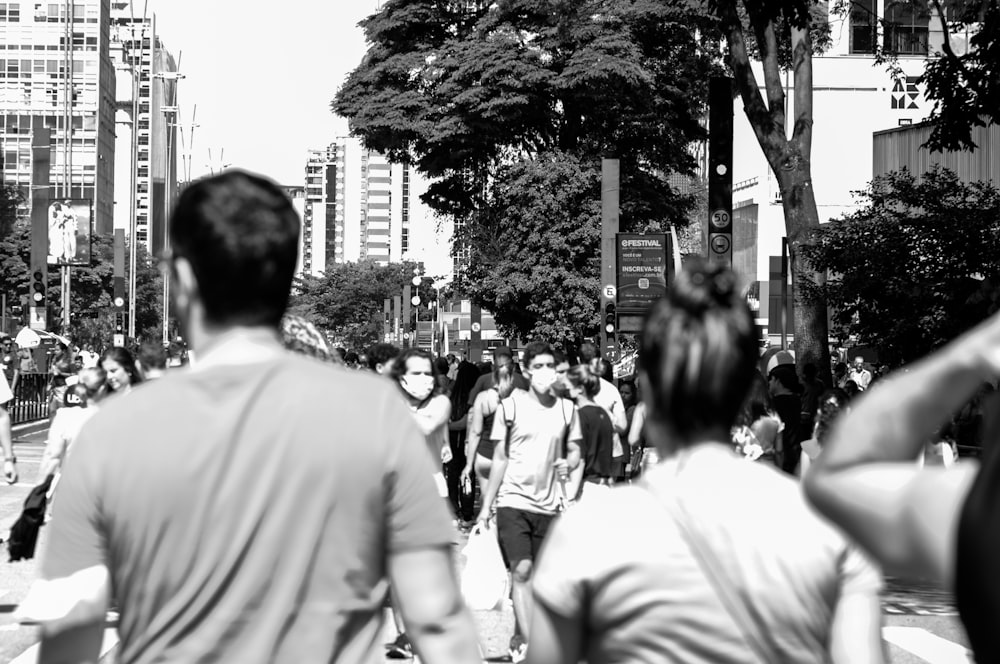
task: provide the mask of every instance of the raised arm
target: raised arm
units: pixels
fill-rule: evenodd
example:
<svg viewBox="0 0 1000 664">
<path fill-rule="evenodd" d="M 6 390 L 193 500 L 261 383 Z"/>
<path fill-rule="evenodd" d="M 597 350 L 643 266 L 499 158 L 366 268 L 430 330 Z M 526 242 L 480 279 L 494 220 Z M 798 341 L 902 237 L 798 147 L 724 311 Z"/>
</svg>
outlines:
<svg viewBox="0 0 1000 664">
<path fill-rule="evenodd" d="M 858 400 L 858 405 L 836 425 L 824 451 L 803 482 L 808 496 L 815 506 L 876 557 L 887 570 L 925 575 L 950 585 L 953 574 L 958 520 L 964 500 L 978 467 L 968 461 L 947 470 L 939 468 L 918 469 L 914 462 L 928 439 L 964 403 L 970 399 L 984 380 L 993 380 L 1000 372 L 1000 317 L 995 317 L 910 368 L 876 384 Z"/>
</svg>

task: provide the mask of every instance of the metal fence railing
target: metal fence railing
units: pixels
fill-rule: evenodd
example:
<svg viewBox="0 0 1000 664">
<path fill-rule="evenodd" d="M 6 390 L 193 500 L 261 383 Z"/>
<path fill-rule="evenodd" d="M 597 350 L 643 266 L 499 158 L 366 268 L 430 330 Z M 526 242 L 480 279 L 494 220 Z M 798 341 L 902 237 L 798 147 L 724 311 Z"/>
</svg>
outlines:
<svg viewBox="0 0 1000 664">
<path fill-rule="evenodd" d="M 8 405 L 8 411 L 13 425 L 43 420 L 48 417 L 48 387 L 49 375 L 45 373 L 20 373 L 14 391 L 15 397 L 12 403 Z"/>
</svg>

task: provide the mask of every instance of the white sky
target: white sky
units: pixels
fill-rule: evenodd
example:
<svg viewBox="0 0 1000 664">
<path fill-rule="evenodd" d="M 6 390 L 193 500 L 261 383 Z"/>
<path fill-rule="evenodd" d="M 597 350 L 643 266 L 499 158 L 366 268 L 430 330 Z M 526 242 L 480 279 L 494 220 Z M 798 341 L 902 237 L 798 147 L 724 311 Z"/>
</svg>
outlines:
<svg viewBox="0 0 1000 664">
<path fill-rule="evenodd" d="M 189 123 L 197 105 L 192 150 L 192 178 L 221 167 L 220 153 L 226 163 L 266 175 L 285 185 L 302 184 L 307 149 L 327 146 L 336 136 L 348 134 L 347 121 L 332 114 L 329 105 L 347 74 L 358 65 L 365 52 L 364 35 L 356 23 L 376 10 L 376 0 L 287 0 L 265 2 L 261 0 L 148 0 L 150 13 L 156 13 L 158 33 L 175 58 L 180 57 L 180 72 L 185 75 L 178 88 L 182 123 Z M 141 15 L 146 0 L 132 0 L 137 15 Z"/>
</svg>

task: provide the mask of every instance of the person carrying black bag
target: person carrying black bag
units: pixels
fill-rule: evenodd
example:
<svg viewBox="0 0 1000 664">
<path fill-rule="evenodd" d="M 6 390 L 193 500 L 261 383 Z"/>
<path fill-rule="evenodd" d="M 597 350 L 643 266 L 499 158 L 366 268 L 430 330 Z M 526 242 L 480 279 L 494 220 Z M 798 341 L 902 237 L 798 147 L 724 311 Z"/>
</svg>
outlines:
<svg viewBox="0 0 1000 664">
<path fill-rule="evenodd" d="M 43 482 L 32 489 L 25 500 L 21 515 L 11 528 L 8 542 L 9 562 L 33 559 L 40 529 L 43 524 L 47 505 L 47 496 L 53 480 L 53 475 L 49 474 Z"/>
</svg>

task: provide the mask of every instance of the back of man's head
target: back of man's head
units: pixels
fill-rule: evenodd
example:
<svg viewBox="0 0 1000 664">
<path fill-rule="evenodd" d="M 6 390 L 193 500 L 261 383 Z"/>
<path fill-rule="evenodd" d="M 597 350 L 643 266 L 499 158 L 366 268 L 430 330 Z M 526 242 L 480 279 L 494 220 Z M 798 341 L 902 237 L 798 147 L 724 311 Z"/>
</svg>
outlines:
<svg viewBox="0 0 1000 664">
<path fill-rule="evenodd" d="M 190 261 L 208 324 L 224 326 L 245 325 L 251 326 L 264 325 L 277 328 L 287 305 L 296 263 L 300 222 L 291 202 L 282 190 L 272 181 L 239 170 L 231 170 L 194 183 L 186 188 L 179 198 L 170 222 L 170 233 L 173 255 Z"/>
<path fill-rule="evenodd" d="M 400 349 L 392 344 L 386 343 L 379 343 L 372 346 L 367 352 L 369 369 L 380 373 L 390 367 L 393 361 L 400 354 Z"/>
<path fill-rule="evenodd" d="M 587 341 L 582 343 L 579 350 L 580 359 L 580 363 L 585 364 L 590 364 L 593 360 L 602 357 L 599 348 L 592 342 Z"/>
<path fill-rule="evenodd" d="M 167 354 L 166 350 L 162 344 L 151 341 L 147 341 L 142 344 L 138 353 L 138 359 L 144 372 L 155 371 L 165 371 L 167 362 Z"/>
</svg>

